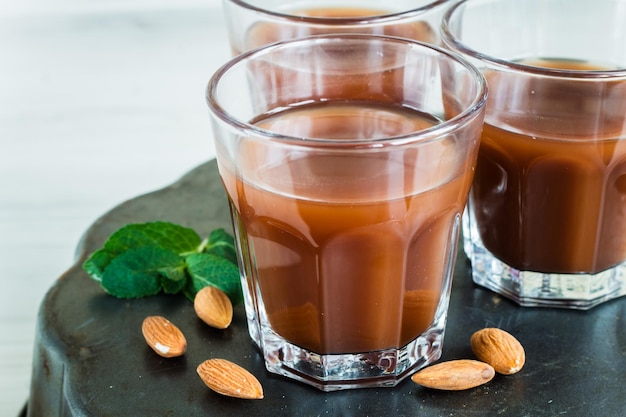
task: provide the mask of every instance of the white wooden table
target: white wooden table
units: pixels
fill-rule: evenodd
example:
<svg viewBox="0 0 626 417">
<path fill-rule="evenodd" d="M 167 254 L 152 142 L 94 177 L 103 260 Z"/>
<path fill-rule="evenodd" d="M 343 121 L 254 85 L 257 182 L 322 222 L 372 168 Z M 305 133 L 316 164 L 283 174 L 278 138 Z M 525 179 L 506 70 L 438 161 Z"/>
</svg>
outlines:
<svg viewBox="0 0 626 417">
<path fill-rule="evenodd" d="M 28 396 L 37 309 L 46 291 L 73 262 L 74 250 L 83 232 L 102 214 L 125 200 L 168 185 L 196 166 L 214 156 L 209 120 L 204 99 L 204 90 L 210 75 L 230 56 L 220 0 L 1 0 L 0 12 L 0 283 L 0 415 L 9 417 L 18 415 Z"/>
</svg>

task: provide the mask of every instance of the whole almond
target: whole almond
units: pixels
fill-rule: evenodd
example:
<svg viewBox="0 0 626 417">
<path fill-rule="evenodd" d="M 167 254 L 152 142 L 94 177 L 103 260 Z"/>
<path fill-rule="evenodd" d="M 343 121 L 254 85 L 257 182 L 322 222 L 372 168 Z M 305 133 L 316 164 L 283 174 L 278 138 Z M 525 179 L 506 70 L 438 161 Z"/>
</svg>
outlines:
<svg viewBox="0 0 626 417">
<path fill-rule="evenodd" d="M 206 286 L 197 293 L 194 299 L 194 309 L 198 317 L 208 325 L 220 329 L 225 329 L 231 324 L 233 315 L 233 307 L 231 301 L 225 293 L 216 287 L 210 286 Z"/>
<path fill-rule="evenodd" d="M 234 363 L 224 359 L 208 359 L 197 367 L 197 373 L 205 384 L 212 390 L 220 394 L 227 396 L 245 399 L 263 399 L 263 390 L 261 385 L 257 378 L 248 371 L 240 366 Z"/>
<path fill-rule="evenodd" d="M 474 333 L 470 339 L 471 346 L 474 353 L 478 359 L 490 364 L 498 373 L 508 375 L 516 373 L 520 371 L 524 365 L 525 361 L 525 352 L 523 347 L 519 341 L 509 333 L 503 330 L 496 328 L 484 328 Z"/>
<path fill-rule="evenodd" d="M 159 355 L 166 358 L 181 356 L 186 352 L 187 344 L 185 337 L 178 327 L 162 316 L 147 316 L 142 323 L 142 332 L 147 344 Z"/>
<path fill-rule="evenodd" d="M 469 389 L 479 386 L 492 380 L 495 374 L 493 367 L 486 363 L 474 360 L 464 359 L 458 359 L 439 363 L 425 368 L 419 371 L 412 376 L 412 381 L 425 387 L 442 390 L 451 390 L 455 391 Z"/>
</svg>

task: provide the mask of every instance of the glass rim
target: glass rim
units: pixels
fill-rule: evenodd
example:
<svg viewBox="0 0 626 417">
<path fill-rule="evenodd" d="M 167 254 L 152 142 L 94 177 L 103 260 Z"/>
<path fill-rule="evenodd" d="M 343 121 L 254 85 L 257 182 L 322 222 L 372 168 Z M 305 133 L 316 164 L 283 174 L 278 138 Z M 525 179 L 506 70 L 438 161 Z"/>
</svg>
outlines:
<svg viewBox="0 0 626 417">
<path fill-rule="evenodd" d="M 473 120 L 480 111 L 486 107 L 488 91 L 486 79 L 480 70 L 470 62 L 464 59 L 458 54 L 433 45 L 405 38 L 383 35 L 357 34 L 324 34 L 282 41 L 262 46 L 243 53 L 231 59 L 220 67 L 211 77 L 207 86 L 205 96 L 207 104 L 214 115 L 227 124 L 249 137 L 267 140 L 275 140 L 308 146 L 356 147 L 362 146 L 371 147 L 379 147 L 417 142 L 435 141 Z M 398 44 L 404 44 L 431 50 L 437 54 L 445 56 L 465 68 L 477 83 L 477 89 L 474 99 L 460 113 L 449 119 L 428 128 L 405 134 L 371 139 L 343 139 L 339 141 L 327 138 L 305 137 L 291 136 L 264 129 L 234 116 L 224 108 L 215 97 L 221 79 L 233 68 L 252 58 L 259 57 L 278 49 L 283 49 L 297 44 L 331 42 L 340 43 L 348 40 L 376 40 Z"/>
<path fill-rule="evenodd" d="M 431 9 L 449 2 L 451 0 L 434 0 L 420 7 L 414 8 L 399 12 L 393 12 L 386 14 L 368 16 L 350 17 L 337 17 L 305 16 L 277 11 L 259 7 L 251 4 L 243 0 L 226 0 L 236 5 L 249 10 L 269 16 L 302 24 L 306 24 L 327 25 L 331 26 L 338 25 L 351 25 L 358 26 L 391 22 L 413 16 L 419 15 Z"/>
<path fill-rule="evenodd" d="M 496 57 L 479 51 L 470 47 L 461 41 L 451 30 L 449 23 L 455 14 L 461 7 L 476 0 L 460 0 L 447 9 L 442 19 L 441 28 L 442 41 L 455 51 L 487 64 L 496 68 L 505 69 L 542 76 L 572 79 L 596 79 L 607 80 L 626 78 L 626 68 L 622 68 L 601 70 L 579 70 L 563 69 L 535 66 Z"/>
</svg>

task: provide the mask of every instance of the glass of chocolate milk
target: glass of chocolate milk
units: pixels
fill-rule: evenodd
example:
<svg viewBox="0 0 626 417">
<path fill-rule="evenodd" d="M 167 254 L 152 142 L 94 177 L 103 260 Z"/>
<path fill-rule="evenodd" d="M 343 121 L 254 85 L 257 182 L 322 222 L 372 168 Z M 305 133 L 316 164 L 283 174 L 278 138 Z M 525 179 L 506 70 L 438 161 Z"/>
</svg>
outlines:
<svg viewBox="0 0 626 417">
<path fill-rule="evenodd" d="M 439 48 L 404 39 L 377 36 L 344 34 L 320 36 L 282 42 L 239 55 L 216 72 L 207 89 L 220 175 L 229 198 L 239 258 L 250 335 L 264 355 L 268 370 L 312 385 L 325 391 L 374 386 L 394 386 L 413 371 L 440 358 L 460 222 L 473 176 L 486 100 L 486 84 L 480 70 Z"/>
<path fill-rule="evenodd" d="M 475 179 L 463 224 L 464 248 L 471 262 L 474 281 L 525 306 L 544 306 L 587 309 L 626 293 L 626 0 L 466 0 L 455 5 L 445 14 L 442 31 L 445 44 L 480 67 L 489 82 L 489 96 Z"/>
<path fill-rule="evenodd" d="M 450 0 L 397 0 L 385 2 L 378 0 L 306 0 L 302 1 L 286 0 L 224 0 L 223 5 L 229 33 L 230 44 L 235 55 L 253 48 L 278 41 L 314 35 L 333 33 L 362 33 L 404 37 L 433 44 L 440 44 L 439 28 L 443 14 L 450 3 Z"/>
</svg>

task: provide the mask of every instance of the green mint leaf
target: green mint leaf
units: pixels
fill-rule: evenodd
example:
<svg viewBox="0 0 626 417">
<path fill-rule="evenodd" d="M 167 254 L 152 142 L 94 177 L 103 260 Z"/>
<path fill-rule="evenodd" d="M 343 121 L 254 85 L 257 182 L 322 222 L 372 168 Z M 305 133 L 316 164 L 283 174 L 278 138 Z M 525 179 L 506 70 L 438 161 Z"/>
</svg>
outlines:
<svg viewBox="0 0 626 417">
<path fill-rule="evenodd" d="M 240 276 L 238 267 L 229 260 L 215 254 L 209 253 L 198 253 L 189 255 L 185 259 L 190 278 L 184 290 L 185 295 L 192 301 L 198 291 L 206 286 L 211 285 L 220 289 L 226 293 L 234 305 L 241 303 L 243 299 Z"/>
<path fill-rule="evenodd" d="M 179 253 L 183 253 L 196 251 L 202 242 L 200 236 L 192 229 L 167 222 L 150 222 L 144 223 L 129 224 L 119 229 L 111 235 L 105 243 L 103 248 L 96 252 L 84 263 L 83 268 L 96 279 L 100 279 L 109 262 L 117 256 L 131 248 L 152 245 Z"/>
<path fill-rule="evenodd" d="M 120 298 L 137 298 L 161 293 L 174 294 L 182 291 L 192 301 L 198 291 L 208 285 L 220 288 L 230 297 L 234 305 L 243 302 L 234 238 L 223 229 L 213 230 L 204 242 L 194 230 L 168 222 L 151 222 L 144 223 L 129 224 L 119 229 L 111 235 L 102 248 L 94 252 L 83 264 L 83 268 L 89 275 L 100 283 L 107 293 Z"/>
<path fill-rule="evenodd" d="M 161 268 L 158 271 L 163 277 L 165 279 L 176 282 L 185 281 L 187 277 L 186 266 L 183 259 L 183 262 L 177 262 L 174 266 L 174 264 Z"/>
<path fill-rule="evenodd" d="M 212 231 L 209 236 L 208 242 L 204 248 L 204 252 L 218 255 L 231 261 L 232 263 L 237 264 L 237 255 L 233 236 L 227 233 L 224 229 L 220 228 Z"/>
<path fill-rule="evenodd" d="M 187 279 L 179 280 L 172 280 L 162 276 L 160 280 L 160 283 L 162 291 L 167 294 L 176 294 L 184 289 L 187 282 Z"/>
<path fill-rule="evenodd" d="M 192 229 L 171 223 L 165 222 L 151 222 L 147 223 L 130 224 L 123 227 L 117 231 L 109 238 L 105 244 L 104 249 L 113 253 L 120 253 L 130 248 L 148 245 L 154 245 L 179 253 L 188 252 L 197 249 L 201 242 L 200 236 Z"/>
<path fill-rule="evenodd" d="M 149 245 L 138 247 L 132 247 L 115 257 L 107 266 L 102 276 L 101 285 L 107 293 L 120 298 L 138 298 L 158 294 L 163 288 L 162 281 L 171 281 L 178 284 L 167 285 L 168 293 L 176 285 L 181 289 L 184 285 L 185 280 L 172 281 L 161 271 L 171 271 L 177 268 L 184 268 L 184 259 L 176 252 L 154 245 Z"/>
<path fill-rule="evenodd" d="M 114 257 L 114 255 L 102 249 L 99 250 L 94 252 L 83 264 L 83 269 L 97 281 L 101 281 L 105 269 L 107 265 L 111 262 Z"/>
<path fill-rule="evenodd" d="M 186 284 L 187 278 L 186 265 L 184 261 L 178 263 L 174 266 L 169 266 L 159 269 L 158 271 L 161 275 L 161 287 L 164 293 L 169 294 L 175 294 L 183 290 Z M 179 256 L 181 260 L 183 259 Z"/>
</svg>

